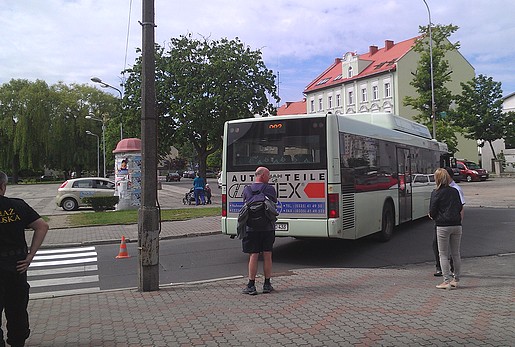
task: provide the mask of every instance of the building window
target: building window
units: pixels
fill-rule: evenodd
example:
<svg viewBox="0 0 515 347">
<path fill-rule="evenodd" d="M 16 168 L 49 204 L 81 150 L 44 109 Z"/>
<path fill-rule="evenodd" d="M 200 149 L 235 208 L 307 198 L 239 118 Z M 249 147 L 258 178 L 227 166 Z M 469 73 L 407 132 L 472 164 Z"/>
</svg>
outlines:
<svg viewBox="0 0 515 347">
<path fill-rule="evenodd" d="M 361 102 L 367 102 L 367 90 L 366 88 L 362 88 L 361 91 Z"/>
<path fill-rule="evenodd" d="M 379 99 L 378 88 L 377 86 L 373 86 L 372 88 L 373 100 L 377 100 Z"/>
<path fill-rule="evenodd" d="M 322 111 L 323 109 L 323 99 L 320 97 L 318 100 L 318 111 Z"/>
<path fill-rule="evenodd" d="M 389 83 L 385 83 L 384 86 L 384 97 L 386 98 L 391 97 L 391 84 Z"/>
<path fill-rule="evenodd" d="M 336 96 L 336 106 L 339 107 L 341 106 L 341 96 L 342 95 L 338 94 Z"/>
<path fill-rule="evenodd" d="M 310 112 L 313 112 L 311 113 L 315 112 L 314 100 L 310 100 Z"/>
<path fill-rule="evenodd" d="M 331 109 L 333 108 L 332 98 L 333 98 L 332 96 L 328 96 L 328 108 Z"/>
<path fill-rule="evenodd" d="M 350 105 L 354 104 L 353 93 L 353 91 L 349 91 L 348 94 L 348 104 Z"/>
<path fill-rule="evenodd" d="M 348 72 L 347 77 L 349 78 L 353 77 L 353 69 L 351 66 L 348 68 Z"/>
</svg>

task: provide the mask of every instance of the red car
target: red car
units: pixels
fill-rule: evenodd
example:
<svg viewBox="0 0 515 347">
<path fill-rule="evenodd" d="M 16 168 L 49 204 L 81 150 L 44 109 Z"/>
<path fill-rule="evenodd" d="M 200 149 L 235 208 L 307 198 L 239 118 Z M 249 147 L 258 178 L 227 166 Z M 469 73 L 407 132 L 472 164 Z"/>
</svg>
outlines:
<svg viewBox="0 0 515 347">
<path fill-rule="evenodd" d="M 467 182 L 476 181 L 483 181 L 489 178 L 489 174 L 487 170 L 480 168 L 478 164 L 470 161 L 457 161 L 457 167 L 460 171 L 461 175 Z"/>
</svg>

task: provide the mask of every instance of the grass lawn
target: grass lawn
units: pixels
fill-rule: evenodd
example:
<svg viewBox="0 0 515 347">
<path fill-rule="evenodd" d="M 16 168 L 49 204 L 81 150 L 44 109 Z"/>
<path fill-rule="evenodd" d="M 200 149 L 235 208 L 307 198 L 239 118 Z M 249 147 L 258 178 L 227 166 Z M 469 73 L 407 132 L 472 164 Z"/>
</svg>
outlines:
<svg viewBox="0 0 515 347">
<path fill-rule="evenodd" d="M 71 226 L 82 226 L 105 225 L 137 224 L 138 220 L 138 210 L 125 210 L 123 211 L 87 212 L 69 215 L 67 217 L 68 224 Z M 216 216 L 221 216 L 221 207 L 207 207 L 197 208 L 193 207 L 191 208 L 171 209 L 161 210 L 161 221 L 168 221 L 185 220 L 203 217 Z"/>
</svg>

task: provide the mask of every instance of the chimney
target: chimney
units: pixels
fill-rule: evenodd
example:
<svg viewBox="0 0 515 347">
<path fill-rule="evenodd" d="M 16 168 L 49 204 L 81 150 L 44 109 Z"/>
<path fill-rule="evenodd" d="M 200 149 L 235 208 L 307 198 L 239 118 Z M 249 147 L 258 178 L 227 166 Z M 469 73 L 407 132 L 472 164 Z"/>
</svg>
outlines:
<svg viewBox="0 0 515 347">
<path fill-rule="evenodd" d="M 335 63 L 336 64 L 341 63 L 341 60 L 343 59 L 339 58 L 335 58 L 334 64 Z"/>
<path fill-rule="evenodd" d="M 385 51 L 386 51 L 390 49 L 394 46 L 394 42 L 391 40 L 385 40 Z"/>
<path fill-rule="evenodd" d="M 378 47 L 376 46 L 369 46 L 369 51 L 370 55 L 371 55 L 375 54 L 378 50 Z"/>
</svg>

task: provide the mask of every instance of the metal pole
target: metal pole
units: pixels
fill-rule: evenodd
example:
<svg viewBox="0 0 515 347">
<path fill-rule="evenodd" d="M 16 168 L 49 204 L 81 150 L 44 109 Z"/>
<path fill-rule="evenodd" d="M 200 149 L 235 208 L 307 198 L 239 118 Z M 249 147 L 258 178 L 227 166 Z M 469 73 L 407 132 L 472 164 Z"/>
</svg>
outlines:
<svg viewBox="0 0 515 347">
<path fill-rule="evenodd" d="M 106 88 L 110 88 L 117 91 L 119 93 L 120 97 L 120 103 L 122 114 L 121 118 L 122 120 L 123 112 L 123 96 L 121 90 L 101 80 L 100 78 L 96 77 L 92 77 L 91 80 L 92 81 L 99 84 L 103 87 Z M 123 124 L 121 120 L 120 122 L 120 140 L 124 139 L 123 138 Z"/>
<path fill-rule="evenodd" d="M 142 145 L 142 199 L 138 217 L 138 248 L 139 252 L 138 285 L 139 291 L 154 291 L 159 289 L 159 212 L 156 205 L 157 197 L 157 119 L 155 109 L 156 104 L 155 88 L 154 14 L 154 0 L 143 0 L 142 15 L 142 29 L 142 79 L 141 96 L 142 104 L 141 123 Z"/>
<path fill-rule="evenodd" d="M 106 161 L 105 142 L 105 121 L 103 116 L 102 121 L 102 133 L 103 151 L 103 176 L 105 179 L 106 175 Z"/>
<path fill-rule="evenodd" d="M 91 132 L 92 131 L 87 131 L 85 132 L 89 135 L 95 136 L 97 141 L 97 177 L 100 177 L 100 146 L 99 137 L 98 135 Z"/>
<path fill-rule="evenodd" d="M 429 7 L 426 1 L 427 0 L 423 0 L 426 6 L 428 12 L 429 22 L 429 37 L 430 59 L 430 68 L 431 90 L 431 98 L 432 96 L 431 105 L 432 122 L 433 132 L 433 139 L 436 139 L 436 119 L 435 115 L 436 113 L 435 106 L 434 83 L 433 61 L 432 44 L 432 26 L 431 15 Z"/>
</svg>

